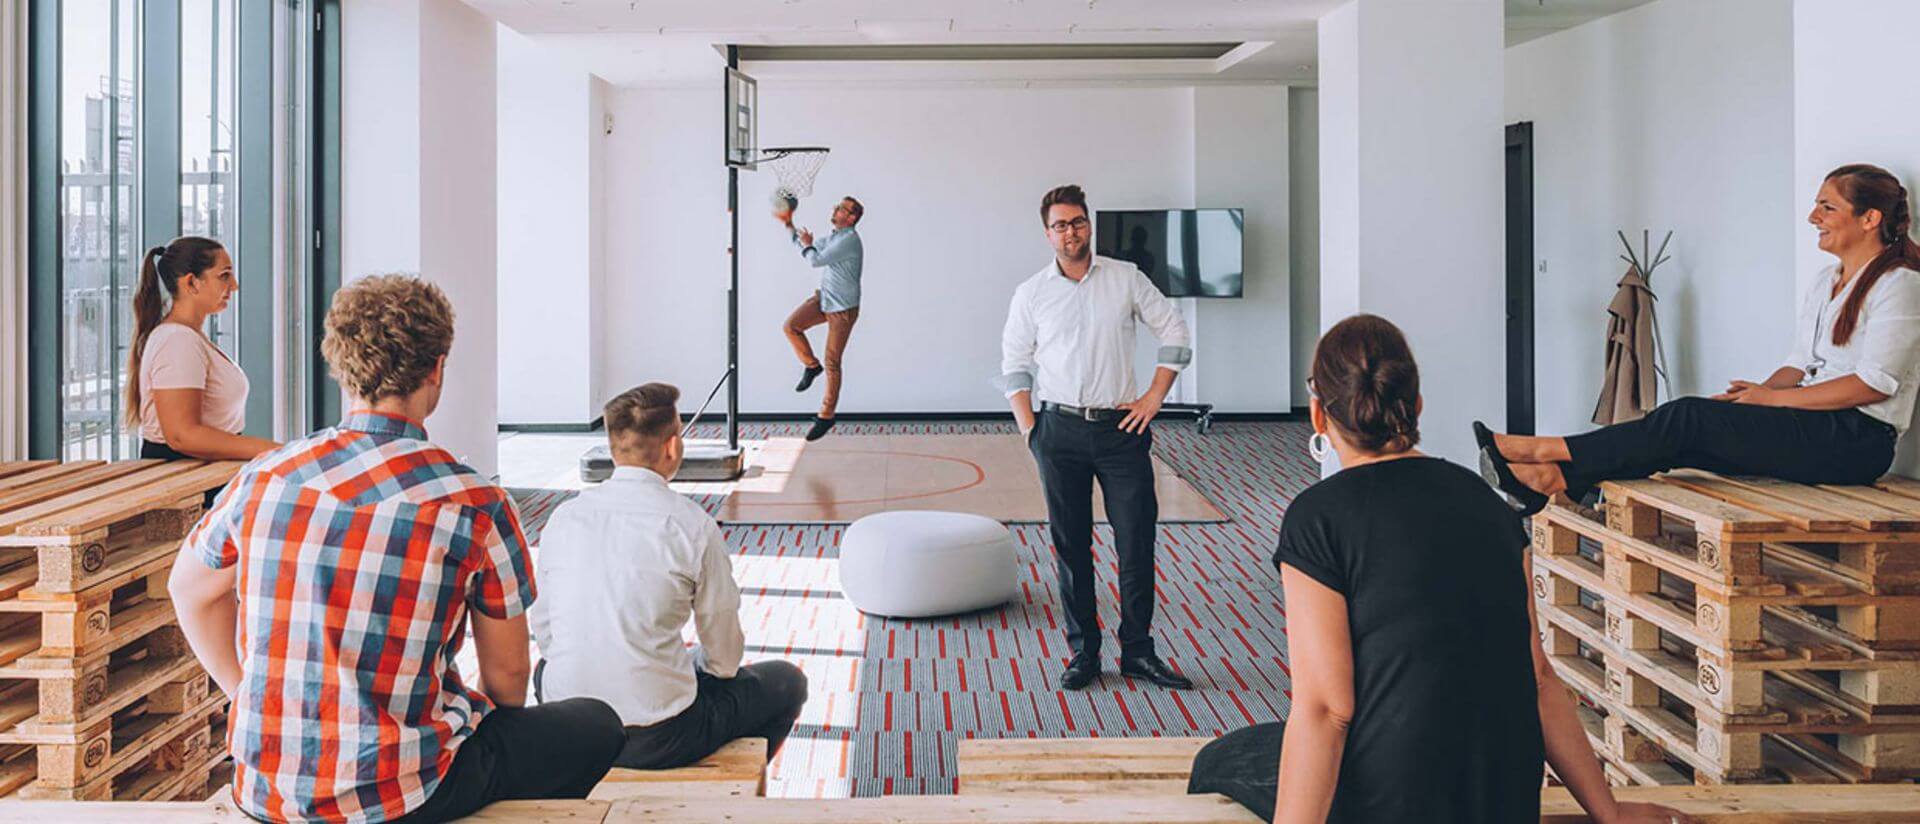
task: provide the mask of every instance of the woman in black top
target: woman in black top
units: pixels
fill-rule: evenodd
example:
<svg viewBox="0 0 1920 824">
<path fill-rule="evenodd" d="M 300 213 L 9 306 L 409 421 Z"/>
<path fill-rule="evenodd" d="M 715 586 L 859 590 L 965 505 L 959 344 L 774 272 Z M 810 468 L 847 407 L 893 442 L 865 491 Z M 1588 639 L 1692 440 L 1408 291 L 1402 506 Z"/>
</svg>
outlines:
<svg viewBox="0 0 1920 824">
<path fill-rule="evenodd" d="M 1615 802 L 1567 695 L 1546 660 L 1533 626 L 1525 534 L 1510 508 L 1471 471 L 1415 451 L 1420 403 L 1417 368 L 1400 330 L 1380 317 L 1359 314 L 1333 327 L 1316 348 L 1310 385 L 1315 457 L 1335 450 L 1344 469 L 1301 493 L 1287 510 L 1274 560 L 1283 578 L 1293 693 L 1290 720 L 1234 731 L 1205 747 L 1194 761 L 1190 792 L 1221 792 L 1277 822 L 1538 822 L 1543 761 L 1551 763 L 1587 812 L 1600 822 L 1685 820 L 1671 809 Z"/>
</svg>

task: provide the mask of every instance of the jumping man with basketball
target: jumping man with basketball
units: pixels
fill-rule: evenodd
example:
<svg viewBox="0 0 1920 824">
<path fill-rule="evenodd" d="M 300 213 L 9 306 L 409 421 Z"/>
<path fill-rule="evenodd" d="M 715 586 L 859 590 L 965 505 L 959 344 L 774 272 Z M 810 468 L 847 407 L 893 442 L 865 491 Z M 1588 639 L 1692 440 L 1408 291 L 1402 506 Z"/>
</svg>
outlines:
<svg viewBox="0 0 1920 824">
<path fill-rule="evenodd" d="M 789 315 L 783 329 L 804 369 L 795 391 L 804 393 L 824 371 L 826 379 L 820 410 L 805 438 L 810 441 L 821 439 L 832 428 L 842 383 L 842 357 L 852 329 L 858 319 L 863 258 L 863 246 L 855 228 L 864 213 L 863 205 L 853 197 L 844 197 L 835 207 L 831 216 L 832 232 L 818 242 L 810 230 L 793 227 L 792 210 L 798 200 L 790 195 L 775 204 L 775 216 L 788 230 L 805 261 L 822 271 L 819 289 Z M 805 331 L 821 324 L 828 325 L 824 359 L 816 358 Z"/>
</svg>

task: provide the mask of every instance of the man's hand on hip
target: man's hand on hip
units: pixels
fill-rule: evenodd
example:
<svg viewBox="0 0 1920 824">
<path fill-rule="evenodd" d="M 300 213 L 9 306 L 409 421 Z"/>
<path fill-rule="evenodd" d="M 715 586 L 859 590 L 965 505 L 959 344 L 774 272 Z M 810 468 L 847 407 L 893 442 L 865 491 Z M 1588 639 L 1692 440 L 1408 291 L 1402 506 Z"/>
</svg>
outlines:
<svg viewBox="0 0 1920 824">
<path fill-rule="evenodd" d="M 1129 414 L 1119 422 L 1119 428 L 1134 434 L 1142 434 L 1146 432 L 1150 423 L 1157 415 L 1163 403 L 1163 397 L 1155 392 L 1149 391 L 1136 400 L 1121 407 L 1129 410 Z"/>
</svg>

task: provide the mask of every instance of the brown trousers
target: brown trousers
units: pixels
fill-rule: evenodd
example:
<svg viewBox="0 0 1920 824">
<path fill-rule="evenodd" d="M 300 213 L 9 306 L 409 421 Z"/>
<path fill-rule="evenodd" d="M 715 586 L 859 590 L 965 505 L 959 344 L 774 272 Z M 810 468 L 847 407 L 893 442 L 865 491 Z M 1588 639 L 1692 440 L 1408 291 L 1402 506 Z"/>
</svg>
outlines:
<svg viewBox="0 0 1920 824">
<path fill-rule="evenodd" d="M 808 368 L 823 367 L 826 381 L 819 416 L 830 419 L 835 414 L 842 384 L 842 357 L 852 330 L 859 316 L 859 308 L 855 307 L 839 312 L 822 312 L 819 296 L 817 292 L 793 311 L 785 322 L 784 331 L 800 362 Z M 822 324 L 828 325 L 824 361 L 817 359 L 805 331 Z"/>
</svg>

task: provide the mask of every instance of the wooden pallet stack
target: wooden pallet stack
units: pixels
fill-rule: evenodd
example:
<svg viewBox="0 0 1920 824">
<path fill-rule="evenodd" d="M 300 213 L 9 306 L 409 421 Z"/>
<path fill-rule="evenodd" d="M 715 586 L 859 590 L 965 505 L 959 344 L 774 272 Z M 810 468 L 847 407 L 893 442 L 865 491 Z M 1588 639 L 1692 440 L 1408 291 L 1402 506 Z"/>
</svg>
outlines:
<svg viewBox="0 0 1920 824">
<path fill-rule="evenodd" d="M 1685 471 L 1646 480 L 1604 483 L 1600 511 L 1559 500 L 1534 518 L 1532 586 L 1546 650 L 1563 681 L 1584 699 L 1583 718 L 1614 783 L 1644 785 L 1750 783 L 1851 783 L 1920 779 L 1920 482 L 1889 476 L 1871 487 L 1813 486 Z"/>
<path fill-rule="evenodd" d="M 104 800 L 205 799 L 225 756 L 226 702 L 189 651 L 166 593 L 167 576 L 182 540 L 201 514 L 205 494 L 230 480 L 240 465 L 232 462 L 0 462 L 0 795 L 29 799 Z"/>
</svg>

